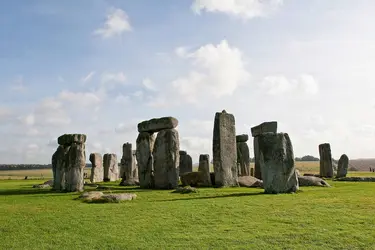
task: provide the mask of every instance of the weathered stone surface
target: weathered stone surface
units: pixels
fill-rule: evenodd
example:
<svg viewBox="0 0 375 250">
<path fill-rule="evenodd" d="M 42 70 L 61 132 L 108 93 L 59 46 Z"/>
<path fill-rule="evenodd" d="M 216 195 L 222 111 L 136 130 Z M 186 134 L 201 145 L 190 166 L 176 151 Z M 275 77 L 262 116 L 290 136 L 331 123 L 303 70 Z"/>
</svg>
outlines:
<svg viewBox="0 0 375 250">
<path fill-rule="evenodd" d="M 179 176 L 179 170 L 178 172 L 180 154 L 179 156 L 179 132 L 175 129 L 166 129 L 158 132 L 153 151 L 154 165 L 154 178 L 155 188 L 162 189 L 173 189 L 178 186 Z"/>
<path fill-rule="evenodd" d="M 225 112 L 225 109 L 221 113 L 217 112 L 215 115 L 213 135 L 213 159 L 215 178 L 215 187 L 223 187 L 238 186 L 237 158 L 236 137 L 235 123 L 235 119 L 233 115 Z"/>
<path fill-rule="evenodd" d="M 341 181 L 358 182 L 375 182 L 375 177 L 343 177 L 334 179 L 336 181 Z"/>
<path fill-rule="evenodd" d="M 238 175 L 241 176 L 250 176 L 250 159 L 249 148 L 246 142 L 237 142 L 237 157 L 238 171 Z"/>
<path fill-rule="evenodd" d="M 83 175 L 84 169 L 86 165 L 86 161 L 85 144 L 76 143 L 72 143 L 66 156 L 67 161 L 65 165 L 66 183 L 65 190 L 68 192 L 79 192 L 83 191 L 84 183 L 84 179 Z"/>
<path fill-rule="evenodd" d="M 199 171 L 197 172 L 191 172 L 182 174 L 180 178 L 181 180 L 182 185 L 186 186 L 199 187 L 207 187 L 211 185 L 207 183 L 207 177 L 206 173 Z M 211 184 L 211 179 L 210 182 Z"/>
<path fill-rule="evenodd" d="M 196 193 L 198 192 L 196 188 L 190 186 L 187 186 L 183 187 L 176 187 L 178 188 L 171 193 L 179 193 L 183 194 L 190 193 Z"/>
<path fill-rule="evenodd" d="M 319 186 L 330 187 L 330 185 L 324 180 L 318 177 L 312 176 L 298 176 L 299 186 Z"/>
<path fill-rule="evenodd" d="M 244 187 L 259 187 L 263 188 L 263 181 L 251 176 L 242 176 L 238 177 L 239 186 Z"/>
<path fill-rule="evenodd" d="M 121 174 L 122 180 L 120 185 L 125 186 L 130 186 L 135 185 L 139 181 L 134 177 L 137 177 L 137 173 L 136 158 L 134 155 L 132 148 L 132 144 L 130 143 L 124 143 L 123 146 L 123 153 L 121 161 L 121 168 L 123 173 Z"/>
<path fill-rule="evenodd" d="M 242 142 L 247 142 L 249 138 L 248 134 L 240 134 L 242 135 L 237 135 L 236 137 L 236 141 L 237 143 Z"/>
<path fill-rule="evenodd" d="M 323 177 L 328 178 L 332 178 L 333 176 L 333 171 L 332 158 L 330 144 L 328 143 L 324 143 L 319 145 L 320 163 L 320 176 Z"/>
<path fill-rule="evenodd" d="M 147 132 L 151 133 L 158 132 L 165 129 L 173 129 L 178 125 L 178 121 L 176 118 L 172 117 L 163 117 L 161 118 L 155 118 L 150 120 L 144 121 L 138 124 L 138 132 Z"/>
<path fill-rule="evenodd" d="M 255 136 L 253 140 L 254 154 L 254 177 L 258 179 L 262 180 L 261 168 L 260 163 L 260 157 L 259 144 L 259 140 L 258 135 L 256 138 Z"/>
<path fill-rule="evenodd" d="M 260 162 L 265 192 L 274 194 L 281 193 L 287 193 L 296 192 L 299 188 L 298 180 L 295 169 L 293 147 L 290 139 L 287 133 L 262 133 L 259 137 Z"/>
<path fill-rule="evenodd" d="M 133 178 L 136 182 L 137 185 L 139 185 L 138 167 L 136 157 L 136 150 L 134 150 L 132 151 L 134 162 L 133 177 Z"/>
<path fill-rule="evenodd" d="M 251 128 L 251 132 L 253 137 L 259 136 L 260 135 L 264 133 L 277 133 L 277 122 L 275 121 L 269 121 L 271 122 L 267 122 L 261 123 L 261 124 Z"/>
<path fill-rule="evenodd" d="M 49 180 L 43 183 L 45 185 L 50 185 L 52 188 L 54 181 L 55 180 Z"/>
<path fill-rule="evenodd" d="M 207 187 L 212 186 L 210 174 L 210 166 L 209 155 L 207 154 L 201 154 L 199 157 L 199 164 L 198 171 L 202 173 L 202 177 L 201 182 L 202 180 L 201 186 Z"/>
<path fill-rule="evenodd" d="M 65 165 L 67 164 L 66 155 L 69 150 L 70 146 L 65 146 L 59 145 L 55 153 L 56 167 L 54 179 L 53 189 L 57 191 L 61 191 L 65 190 L 66 179 L 65 176 Z"/>
<path fill-rule="evenodd" d="M 346 177 L 348 169 L 349 161 L 349 159 L 347 155 L 346 154 L 342 154 L 338 162 L 338 166 L 337 173 L 336 177 L 338 178 L 342 177 Z"/>
<path fill-rule="evenodd" d="M 153 156 L 152 154 L 154 146 L 155 140 L 155 135 L 145 132 L 143 132 L 138 135 L 136 142 L 136 156 L 138 167 L 139 184 L 141 188 L 151 188 L 154 186 L 153 173 Z"/>
<path fill-rule="evenodd" d="M 52 187 L 48 184 L 36 184 L 31 187 L 36 188 L 43 189 Z"/>
<path fill-rule="evenodd" d="M 180 151 L 179 153 L 180 157 L 179 166 L 179 174 L 180 176 L 185 173 L 192 172 L 193 170 L 193 168 L 192 159 L 190 155 L 188 155 L 186 151 Z"/>
<path fill-rule="evenodd" d="M 90 180 L 91 183 L 102 182 L 104 178 L 103 164 L 103 160 L 101 154 L 99 153 L 91 153 L 89 157 L 89 159 L 92 165 L 91 171 Z"/>
<path fill-rule="evenodd" d="M 78 198 L 84 200 L 82 201 L 90 202 L 94 200 L 96 200 L 100 199 L 103 195 L 103 193 L 98 191 L 88 191 L 90 192 L 85 192 L 81 194 Z"/>
<path fill-rule="evenodd" d="M 87 136 L 84 134 L 65 134 L 58 137 L 58 144 L 61 145 L 69 145 L 73 143 L 77 143 L 82 144 L 86 142 Z"/>
<path fill-rule="evenodd" d="M 99 198 L 98 202 L 109 203 L 118 203 L 124 201 L 128 201 L 136 199 L 137 195 L 132 193 L 118 193 L 114 194 L 105 194 Z"/>
<path fill-rule="evenodd" d="M 117 181 L 118 179 L 119 173 L 119 169 L 117 159 L 117 155 L 115 154 L 106 153 L 108 154 L 104 154 L 103 159 L 104 176 L 103 180 L 107 182 L 110 181 Z"/>
</svg>

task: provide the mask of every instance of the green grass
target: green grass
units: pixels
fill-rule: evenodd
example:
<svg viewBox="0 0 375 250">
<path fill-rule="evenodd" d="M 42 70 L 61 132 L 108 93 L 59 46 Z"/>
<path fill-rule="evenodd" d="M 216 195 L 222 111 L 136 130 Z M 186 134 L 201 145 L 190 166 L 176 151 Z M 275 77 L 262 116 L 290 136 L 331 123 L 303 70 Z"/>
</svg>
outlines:
<svg viewBox="0 0 375 250">
<path fill-rule="evenodd" d="M 300 192 L 296 194 L 268 195 L 263 194 L 263 189 L 247 188 L 199 189 L 199 193 L 177 194 L 170 191 L 143 190 L 132 187 L 119 187 L 118 183 L 106 184 L 112 186 L 112 192 L 134 192 L 138 196 L 136 200 L 122 203 L 102 204 L 87 204 L 75 199 L 78 193 L 54 193 L 47 190 L 37 190 L 29 187 L 41 181 L 31 180 L 0 180 L 0 249 L 375 249 L 375 198 L 374 193 L 375 183 L 331 182 L 333 188 L 309 187 L 302 187 Z"/>
</svg>

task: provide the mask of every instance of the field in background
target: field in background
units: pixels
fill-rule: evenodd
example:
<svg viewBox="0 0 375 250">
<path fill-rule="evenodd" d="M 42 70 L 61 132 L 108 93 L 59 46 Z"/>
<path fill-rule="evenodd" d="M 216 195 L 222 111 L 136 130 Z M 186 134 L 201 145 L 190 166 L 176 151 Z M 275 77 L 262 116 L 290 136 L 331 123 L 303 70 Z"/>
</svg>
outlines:
<svg viewBox="0 0 375 250">
<path fill-rule="evenodd" d="M 10 179 L 8 180 L 23 179 L 26 175 L 30 179 L 52 179 L 52 169 L 37 169 L 35 170 L 6 170 L 0 171 L 0 179 Z M 349 165 L 356 168 L 360 171 L 366 172 L 366 176 L 371 176 L 375 175 L 375 173 L 370 173 L 368 167 L 375 168 L 375 159 L 360 159 L 356 160 L 351 160 Z M 315 173 L 315 174 L 319 173 L 319 162 L 315 161 L 316 162 L 305 162 L 295 161 L 296 167 L 300 172 L 301 174 L 308 173 Z M 358 173 L 351 170 L 351 176 L 363 176 L 365 173 Z M 90 176 L 91 168 L 85 168 L 85 172 Z M 194 171 L 198 171 L 198 167 L 195 165 L 193 169 Z M 213 172 L 213 165 L 210 166 L 210 171 Z M 251 168 L 254 168 L 254 163 L 251 163 Z"/>
</svg>

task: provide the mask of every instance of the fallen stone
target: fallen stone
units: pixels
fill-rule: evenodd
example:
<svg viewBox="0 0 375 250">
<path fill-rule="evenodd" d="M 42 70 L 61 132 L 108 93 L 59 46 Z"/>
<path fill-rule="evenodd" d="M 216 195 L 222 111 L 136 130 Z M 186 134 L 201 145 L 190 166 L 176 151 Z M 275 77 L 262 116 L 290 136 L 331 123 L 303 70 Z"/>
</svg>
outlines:
<svg viewBox="0 0 375 250">
<path fill-rule="evenodd" d="M 187 186 L 183 186 L 185 187 L 177 187 L 176 190 L 175 190 L 171 193 L 179 193 L 183 194 L 190 193 L 196 193 L 198 192 L 197 189 L 193 188 L 195 187 Z"/>
<path fill-rule="evenodd" d="M 137 195 L 132 193 L 118 193 L 114 194 L 105 194 L 100 197 L 97 201 L 97 202 L 106 203 L 118 203 L 124 201 L 128 201 L 136 199 Z"/>
<path fill-rule="evenodd" d="M 154 166 L 154 187 L 158 189 L 173 189 L 178 186 L 179 178 L 179 174 L 178 169 L 180 160 L 179 149 L 179 132 L 175 129 L 166 129 L 158 132 L 153 151 Z"/>
<path fill-rule="evenodd" d="M 299 188 L 298 180 L 295 169 L 293 147 L 290 139 L 287 133 L 262 133 L 259 137 L 260 163 L 263 179 L 263 185 L 266 193 L 272 194 L 296 192 Z"/>
<path fill-rule="evenodd" d="M 43 183 L 45 185 L 50 185 L 52 188 L 54 181 L 55 180 L 49 180 Z"/>
<path fill-rule="evenodd" d="M 213 161 L 215 177 L 215 187 L 229 187 L 238 186 L 237 156 L 236 137 L 235 123 L 235 119 L 233 115 L 228 113 L 224 110 L 221 112 L 217 112 L 215 115 L 213 135 Z"/>
<path fill-rule="evenodd" d="M 357 182 L 375 182 L 375 177 L 343 177 L 334 179 L 332 180 L 336 181 L 340 181 Z"/>
<path fill-rule="evenodd" d="M 178 126 L 178 121 L 176 118 L 172 117 L 163 117 L 161 118 L 155 118 L 150 120 L 144 121 L 138 124 L 138 132 L 147 132 L 151 133 L 158 132 L 165 129 L 173 129 Z"/>
<path fill-rule="evenodd" d="M 319 145 L 320 165 L 320 176 L 327 178 L 332 178 L 333 176 L 333 168 L 331 151 L 330 144 L 328 143 L 324 143 Z"/>
<path fill-rule="evenodd" d="M 277 121 L 272 121 L 268 122 L 264 122 L 259 125 L 256 126 L 251 128 L 251 132 L 253 137 L 259 136 L 260 135 L 264 133 L 277 133 Z"/>
<path fill-rule="evenodd" d="M 31 187 L 36 188 L 43 189 L 52 187 L 48 184 L 36 184 Z"/>
<path fill-rule="evenodd" d="M 202 187 L 207 186 L 206 179 L 205 181 L 206 175 L 204 172 L 197 171 L 199 172 L 190 172 L 182 174 L 180 177 L 181 182 L 183 186 Z"/>
<path fill-rule="evenodd" d="M 238 135 L 236 136 L 236 140 L 237 144 L 239 142 L 247 142 L 249 138 L 248 134 L 240 134 L 242 135 Z"/>
<path fill-rule="evenodd" d="M 155 140 L 155 136 L 147 132 L 143 132 L 138 135 L 136 142 L 136 157 L 138 168 L 139 184 L 141 188 L 151 188 L 154 186 L 153 173 L 153 156 L 152 154 L 154 146 Z"/>
<path fill-rule="evenodd" d="M 88 191 L 90 192 L 85 192 L 81 194 L 78 198 L 84 200 L 82 201 L 90 202 L 94 200 L 96 200 L 100 199 L 103 195 L 103 193 L 98 191 Z"/>
<path fill-rule="evenodd" d="M 298 176 L 298 180 L 300 188 L 302 186 L 319 186 L 330 187 L 330 185 L 324 180 L 318 177 L 312 176 Z"/>
<path fill-rule="evenodd" d="M 336 178 L 346 177 L 348 169 L 349 161 L 349 159 L 347 155 L 345 154 L 343 154 L 340 158 L 338 162 L 338 166 Z"/>
<path fill-rule="evenodd" d="M 101 154 L 99 153 L 91 153 L 89 157 L 89 159 L 92 165 L 91 171 L 90 180 L 91 183 L 102 182 L 104 178 L 103 160 Z"/>
<path fill-rule="evenodd" d="M 239 177 L 238 178 L 239 186 L 242 187 L 259 187 L 263 188 L 263 181 L 256 178 L 252 176 L 241 176 Z"/>
<path fill-rule="evenodd" d="M 61 145 L 69 145 L 73 143 L 83 144 L 86 142 L 87 136 L 84 134 L 65 134 L 58 137 L 58 144 Z"/>
</svg>

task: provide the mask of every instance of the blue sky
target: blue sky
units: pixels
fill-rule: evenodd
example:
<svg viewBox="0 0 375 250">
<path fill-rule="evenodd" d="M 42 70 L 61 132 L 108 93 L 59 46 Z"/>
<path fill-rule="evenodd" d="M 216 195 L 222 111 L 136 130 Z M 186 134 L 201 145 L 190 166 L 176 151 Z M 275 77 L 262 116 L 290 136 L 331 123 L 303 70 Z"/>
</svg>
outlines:
<svg viewBox="0 0 375 250">
<path fill-rule="evenodd" d="M 375 2 L 370 0 L 301 1 L 297 0 L 166 0 L 162 1 L 140 0 L 136 1 L 104 0 L 26 1 L 0 1 L 0 99 L 0 135 L 3 142 L 0 147 L 1 163 L 49 163 L 56 146 L 56 138 L 63 133 L 84 133 L 88 135 L 87 152 L 116 153 L 120 156 L 122 144 L 129 141 L 135 145 L 137 123 L 145 119 L 171 115 L 178 118 L 181 148 L 188 151 L 197 163 L 200 152 L 212 155 L 212 131 L 215 112 L 225 109 L 236 116 L 236 133 L 249 133 L 250 127 L 269 120 L 278 120 L 279 131 L 290 133 L 296 157 L 308 154 L 318 156 L 318 143 L 331 142 L 333 156 L 337 158 L 345 152 L 350 158 L 373 157 L 373 143 L 375 135 L 375 99 L 373 95 L 375 90 L 373 69 L 375 65 Z M 248 143 L 252 149 L 252 139 Z"/>
</svg>

